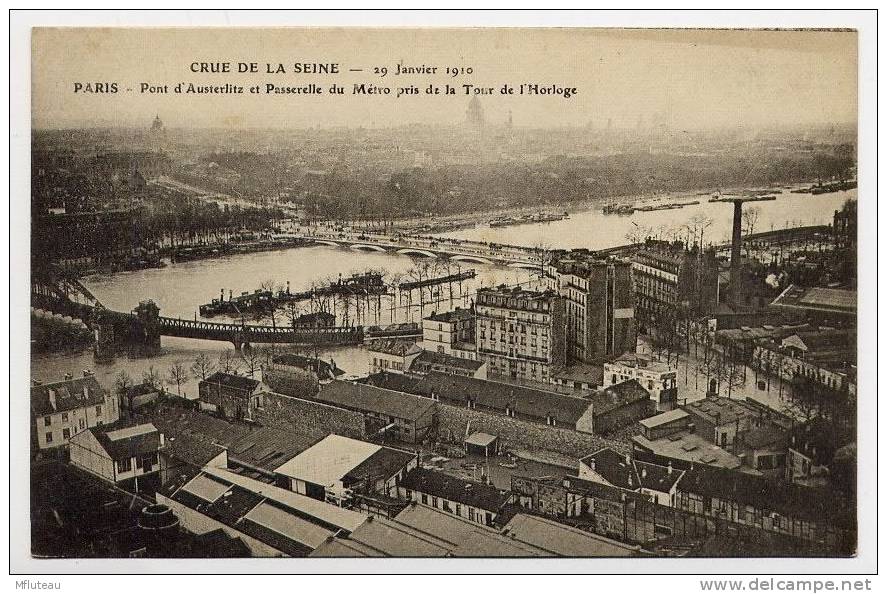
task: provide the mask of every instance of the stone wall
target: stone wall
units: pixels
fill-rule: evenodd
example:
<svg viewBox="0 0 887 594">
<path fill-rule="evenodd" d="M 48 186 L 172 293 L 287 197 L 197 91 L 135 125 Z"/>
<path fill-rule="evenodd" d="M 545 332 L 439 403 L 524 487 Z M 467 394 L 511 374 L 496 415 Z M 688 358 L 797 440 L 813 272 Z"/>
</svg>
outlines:
<svg viewBox="0 0 887 594">
<path fill-rule="evenodd" d="M 254 419 L 259 424 L 302 433 L 311 430 L 316 431 L 318 440 L 332 433 L 356 439 L 365 439 L 365 426 L 364 417 L 360 413 L 276 393 L 270 392 L 264 394 L 264 407 L 255 410 Z"/>
<path fill-rule="evenodd" d="M 528 422 L 505 416 L 466 408 L 458 407 L 438 402 L 439 420 L 439 433 L 441 441 L 462 444 L 470 421 L 470 433 L 483 432 L 498 436 L 502 446 L 508 449 L 520 448 L 533 450 L 542 449 L 556 452 L 577 460 L 604 447 L 609 447 L 626 454 L 630 451 L 630 445 L 626 442 L 610 440 L 599 436 L 569 429 Z"/>
</svg>

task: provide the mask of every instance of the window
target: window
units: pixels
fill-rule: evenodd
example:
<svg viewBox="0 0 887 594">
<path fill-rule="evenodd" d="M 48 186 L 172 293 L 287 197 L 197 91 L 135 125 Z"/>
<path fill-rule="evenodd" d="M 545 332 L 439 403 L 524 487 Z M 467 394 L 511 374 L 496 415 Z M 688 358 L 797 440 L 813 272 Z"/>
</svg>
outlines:
<svg viewBox="0 0 887 594">
<path fill-rule="evenodd" d="M 97 405 L 95 408 L 96 415 L 100 416 L 102 413 L 102 407 L 101 405 Z"/>
<path fill-rule="evenodd" d="M 66 423 L 69 419 L 69 416 L 67 412 L 63 412 L 65 413 L 62 413 L 62 422 Z"/>
<path fill-rule="evenodd" d="M 85 428 L 85 419 L 81 418 L 79 420 L 79 426 L 80 430 L 86 429 Z"/>
<path fill-rule="evenodd" d="M 433 495 L 431 499 L 432 501 L 432 507 L 437 508 L 438 506 L 438 498 L 434 496 Z"/>
<path fill-rule="evenodd" d="M 427 494 L 423 493 L 421 495 L 421 503 L 427 505 L 428 503 L 428 498 Z"/>
<path fill-rule="evenodd" d="M 45 440 L 47 444 L 49 444 L 53 442 L 53 433 L 51 432 L 47 432 L 45 435 Z"/>
<path fill-rule="evenodd" d="M 51 426 L 52 422 L 51 416 L 48 416 L 44 417 L 44 426 Z"/>
<path fill-rule="evenodd" d="M 117 461 L 118 472 L 128 472 L 132 470 L 131 458 L 126 458 Z"/>
<path fill-rule="evenodd" d="M 461 516 L 461 507 L 459 503 L 455 504 L 455 515 L 460 516 Z"/>
<path fill-rule="evenodd" d="M 68 428 L 64 428 L 63 431 L 63 439 L 67 440 L 68 439 L 70 438 L 70 429 Z"/>
</svg>

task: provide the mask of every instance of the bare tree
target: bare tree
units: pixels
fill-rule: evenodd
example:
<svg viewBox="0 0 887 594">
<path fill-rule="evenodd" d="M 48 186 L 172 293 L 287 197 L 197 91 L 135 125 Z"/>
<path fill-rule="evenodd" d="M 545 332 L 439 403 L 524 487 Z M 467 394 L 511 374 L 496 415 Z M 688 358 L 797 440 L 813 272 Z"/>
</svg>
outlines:
<svg viewBox="0 0 887 594">
<path fill-rule="evenodd" d="M 742 221 L 746 238 L 754 234 L 754 230 L 760 217 L 760 208 L 756 207 L 747 207 L 742 212 Z M 749 242 L 746 242 L 746 251 L 747 255 L 750 248 Z"/>
<path fill-rule="evenodd" d="M 134 396 L 129 389 L 134 386 L 134 381 L 130 375 L 124 370 L 122 370 L 116 374 L 114 382 L 115 390 L 121 400 L 126 399 L 128 411 L 132 415 L 132 401 Z"/>
<path fill-rule="evenodd" d="M 191 367 L 191 372 L 195 379 L 205 380 L 209 376 L 215 371 L 216 365 L 205 353 L 199 353 Z"/>
<path fill-rule="evenodd" d="M 142 382 L 150 386 L 154 389 L 159 390 L 163 389 L 163 379 L 158 371 L 157 371 L 152 364 L 142 375 Z"/>
<path fill-rule="evenodd" d="M 261 371 L 262 359 L 260 349 L 250 346 L 242 350 L 242 356 L 246 368 L 246 372 L 250 377 L 254 377 L 256 372 Z"/>
<path fill-rule="evenodd" d="M 188 379 L 188 375 L 184 363 L 178 359 L 168 368 L 167 380 L 171 385 L 175 385 L 177 389 L 177 395 L 181 397 L 181 385 L 185 383 Z"/>
<path fill-rule="evenodd" d="M 298 305 L 293 301 L 289 301 L 286 305 L 284 312 L 284 314 L 290 326 L 294 329 L 297 327 L 299 318 L 301 314 Z"/>
<path fill-rule="evenodd" d="M 240 362 L 238 357 L 233 354 L 231 350 L 227 350 L 220 354 L 218 366 L 220 371 L 227 374 L 236 373 L 240 367 Z"/>
</svg>

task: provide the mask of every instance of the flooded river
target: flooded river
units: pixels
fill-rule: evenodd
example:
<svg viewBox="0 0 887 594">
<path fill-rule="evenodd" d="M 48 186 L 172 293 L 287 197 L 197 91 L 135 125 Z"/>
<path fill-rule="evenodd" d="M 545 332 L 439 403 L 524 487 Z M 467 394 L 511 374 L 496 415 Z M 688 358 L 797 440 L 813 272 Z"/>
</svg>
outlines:
<svg viewBox="0 0 887 594">
<path fill-rule="evenodd" d="M 532 247 L 543 246 L 550 249 L 565 248 L 586 248 L 597 250 L 630 243 L 628 236 L 639 228 L 651 229 L 654 236 L 659 232 L 663 239 L 671 239 L 673 230 L 679 240 L 686 234 L 679 229 L 692 218 L 701 215 L 711 219 L 712 225 L 706 230 L 705 243 L 730 241 L 733 210 L 732 203 L 709 203 L 710 195 L 677 194 L 663 200 L 667 202 L 687 202 L 699 200 L 699 204 L 676 209 L 636 212 L 631 215 L 605 215 L 598 209 L 573 213 L 567 219 L 540 224 L 530 224 L 491 228 L 487 225 L 441 234 L 446 237 Z M 826 194 L 793 194 L 787 189 L 773 192 L 777 200 L 746 203 L 745 208 L 756 207 L 760 214 L 754 230 L 760 232 L 805 225 L 828 225 L 832 223 L 834 211 L 840 209 L 846 200 L 857 196 L 857 189 Z M 626 204 L 640 204 L 647 201 L 639 199 Z"/>
<path fill-rule="evenodd" d="M 289 280 L 291 291 L 301 291 L 350 274 L 371 269 L 383 271 L 388 284 L 415 280 L 418 268 L 427 276 L 442 276 L 456 271 L 455 267 L 446 270 L 445 260 L 417 260 L 401 255 L 318 246 L 170 264 L 164 268 L 86 277 L 83 282 L 107 307 L 129 312 L 141 299 L 153 299 L 161 309 L 161 315 L 195 319 L 199 305 L 219 296 L 220 291 L 238 293 L 256 289 L 271 279 L 280 288 Z M 446 236 L 529 246 L 542 245 L 552 248 L 607 248 L 626 243 L 626 234 L 636 225 L 655 229 L 677 227 L 698 213 L 710 217 L 713 222 L 705 237 L 720 242 L 730 233 L 732 210 L 729 204 L 707 203 L 707 196 L 699 196 L 700 204 L 673 210 L 638 212 L 630 216 L 604 215 L 598 210 L 575 213 L 564 221 L 498 228 L 478 227 L 451 233 Z M 533 285 L 530 271 L 487 265 L 462 263 L 462 269 L 474 268 L 478 276 L 463 283 L 461 296 L 456 285 L 451 299 L 448 285 L 424 294 L 425 307 L 420 309 L 418 292 L 413 292 L 413 300 L 385 297 L 379 302 L 330 303 L 340 322 L 368 325 L 418 320 L 429 311 L 469 305 L 472 293 L 480 286 L 523 283 Z M 45 382 L 61 379 L 65 373 L 80 374 L 83 369 L 93 369 L 103 385 L 112 386 L 114 374 L 124 368 L 136 379 L 151 365 L 164 376 L 172 363 L 179 360 L 189 366 L 201 351 L 215 358 L 233 346 L 228 343 L 163 337 L 163 354 L 150 359 L 131 360 L 121 357 L 111 364 L 96 365 L 90 352 L 73 355 L 33 355 L 31 376 Z M 775 201 L 751 203 L 761 210 L 756 232 L 796 225 L 830 224 L 833 213 L 849 198 L 856 198 L 856 190 L 816 196 L 783 191 Z M 340 367 L 353 374 L 367 373 L 366 353 L 358 346 L 321 350 L 323 358 L 333 358 Z M 196 395 L 196 381 L 192 379 L 181 390 L 191 396 Z M 278 325 L 289 324 L 282 311 L 275 320 Z M 299 303 L 300 314 L 310 311 L 311 303 Z M 216 321 L 230 321 L 223 317 L 216 317 Z M 267 319 L 257 323 L 271 325 Z"/>
</svg>

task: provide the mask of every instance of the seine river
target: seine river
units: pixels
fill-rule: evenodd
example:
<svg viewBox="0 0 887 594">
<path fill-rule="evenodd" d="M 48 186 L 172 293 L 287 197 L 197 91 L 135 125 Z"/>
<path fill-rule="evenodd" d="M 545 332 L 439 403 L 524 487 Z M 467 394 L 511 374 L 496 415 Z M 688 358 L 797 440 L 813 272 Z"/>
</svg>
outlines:
<svg viewBox="0 0 887 594">
<path fill-rule="evenodd" d="M 164 268 L 86 277 L 83 282 L 107 307 L 129 312 L 141 299 L 152 298 L 161 309 L 161 315 L 195 319 L 199 305 L 217 297 L 222 289 L 235 292 L 252 291 L 270 280 L 282 288 L 288 280 L 293 292 L 369 269 L 383 271 L 389 284 L 415 279 L 416 268 L 433 267 L 424 274 L 438 277 L 450 272 L 442 261 L 416 260 L 400 255 L 319 246 L 171 264 Z M 678 227 L 700 213 L 713 220 L 705 239 L 718 242 L 729 237 L 732 213 L 730 204 L 707 203 L 708 196 L 669 197 L 670 201 L 699 199 L 701 204 L 678 209 L 636 213 L 630 216 L 603 215 L 599 209 L 571 214 L 568 219 L 550 223 L 494 228 L 483 226 L 446 234 L 451 237 L 529 246 L 542 245 L 551 248 L 607 248 L 626 243 L 626 235 L 637 225 L 663 231 Z M 149 359 L 130 360 L 120 356 L 112 364 L 96 365 L 90 352 L 73 355 L 33 355 L 31 376 L 46 382 L 61 379 L 66 372 L 78 375 L 85 369 L 92 369 L 103 384 L 111 387 L 115 373 L 124 368 L 136 379 L 151 366 L 165 375 L 172 362 L 181 361 L 188 366 L 201 351 L 215 358 L 233 346 L 227 343 L 163 337 L 163 354 Z M 846 199 L 856 197 L 856 190 L 820 195 L 780 193 L 777 200 L 751 203 L 761 211 L 755 231 L 764 231 L 798 225 L 827 224 Z M 437 294 L 424 293 L 427 302 L 423 313 L 467 304 L 476 287 L 502 284 L 533 283 L 529 270 L 463 263 L 462 268 L 474 267 L 478 276 L 464 283 L 461 297 L 456 293 L 451 301 L 448 287 L 442 286 Z M 413 293 L 413 307 L 405 300 L 384 298 L 380 309 L 365 303 L 348 305 L 348 322 L 369 325 L 421 319 L 417 293 Z M 367 372 L 366 352 L 356 346 L 324 350 L 320 354 L 354 375 Z M 192 380 L 181 388 L 189 397 L 196 395 L 196 381 Z M 339 324 L 346 320 L 344 303 L 335 304 Z M 277 317 L 277 324 L 287 324 L 284 314 Z M 301 303 L 300 310 L 309 311 L 309 303 Z"/>
<path fill-rule="evenodd" d="M 627 236 L 639 227 L 652 229 L 654 235 L 660 233 L 663 238 L 671 238 L 672 230 L 676 231 L 679 239 L 685 235 L 679 228 L 699 214 L 711 219 L 712 225 L 706 230 L 705 243 L 730 241 L 733 210 L 732 203 L 709 203 L 710 195 L 675 194 L 667 198 L 664 202 L 687 202 L 699 200 L 699 205 L 691 205 L 678 209 L 637 212 L 629 216 L 603 214 L 600 208 L 571 214 L 569 218 L 542 224 L 531 224 L 492 228 L 484 225 L 442 234 L 447 237 L 525 246 L 543 246 L 547 248 L 586 248 L 597 250 L 629 243 Z M 834 211 L 839 209 L 848 198 L 856 199 L 857 189 L 818 195 L 790 193 L 788 189 L 773 192 L 778 200 L 747 203 L 744 208 L 755 207 L 760 213 L 754 232 L 805 225 L 832 224 Z M 634 204 L 651 203 L 650 199 L 638 199 Z M 619 203 L 632 204 L 631 200 Z"/>
</svg>

